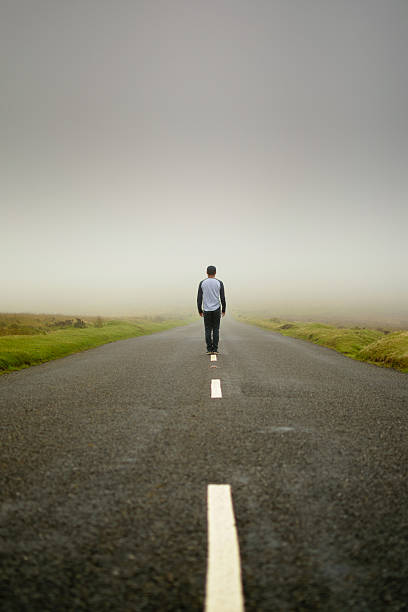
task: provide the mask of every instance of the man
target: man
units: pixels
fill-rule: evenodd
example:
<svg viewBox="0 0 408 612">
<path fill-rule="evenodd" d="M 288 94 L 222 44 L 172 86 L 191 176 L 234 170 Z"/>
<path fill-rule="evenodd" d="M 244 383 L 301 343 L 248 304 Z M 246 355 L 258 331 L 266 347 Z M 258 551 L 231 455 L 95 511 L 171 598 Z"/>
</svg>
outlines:
<svg viewBox="0 0 408 612">
<path fill-rule="evenodd" d="M 198 290 L 197 301 L 198 311 L 201 317 L 204 317 L 205 332 L 205 336 L 207 347 L 207 354 L 218 353 L 219 330 L 221 315 L 225 317 L 226 305 L 224 287 L 223 282 L 215 278 L 216 270 L 216 266 L 207 266 L 207 278 L 200 282 Z"/>
</svg>

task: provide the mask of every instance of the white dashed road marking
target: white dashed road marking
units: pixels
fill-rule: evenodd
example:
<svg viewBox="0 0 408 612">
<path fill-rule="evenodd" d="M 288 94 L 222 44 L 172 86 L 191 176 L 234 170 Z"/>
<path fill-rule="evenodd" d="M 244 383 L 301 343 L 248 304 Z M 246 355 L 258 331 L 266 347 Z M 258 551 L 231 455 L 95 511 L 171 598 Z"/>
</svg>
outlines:
<svg viewBox="0 0 408 612">
<path fill-rule="evenodd" d="M 244 608 L 239 547 L 238 539 L 233 509 L 230 485 L 208 485 L 207 500 L 208 542 L 207 576 L 206 587 L 205 612 L 243 612 Z"/>
<path fill-rule="evenodd" d="M 213 354 L 212 354 L 210 358 L 211 361 L 217 361 L 217 355 Z"/>
<path fill-rule="evenodd" d="M 221 383 L 220 379 L 212 379 L 211 382 L 211 398 L 222 398 Z"/>
</svg>

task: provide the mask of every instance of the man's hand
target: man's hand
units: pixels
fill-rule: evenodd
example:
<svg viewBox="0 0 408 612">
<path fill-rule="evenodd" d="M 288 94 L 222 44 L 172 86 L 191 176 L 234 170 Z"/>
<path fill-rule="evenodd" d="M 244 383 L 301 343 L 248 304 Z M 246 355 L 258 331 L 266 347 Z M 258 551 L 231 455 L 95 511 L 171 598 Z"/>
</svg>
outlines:
<svg viewBox="0 0 408 612">
<path fill-rule="evenodd" d="M 203 317 L 203 313 L 199 313 L 200 317 Z"/>
<path fill-rule="evenodd" d="M 225 312 L 222 312 L 222 317 L 226 316 L 225 315 Z"/>
</svg>

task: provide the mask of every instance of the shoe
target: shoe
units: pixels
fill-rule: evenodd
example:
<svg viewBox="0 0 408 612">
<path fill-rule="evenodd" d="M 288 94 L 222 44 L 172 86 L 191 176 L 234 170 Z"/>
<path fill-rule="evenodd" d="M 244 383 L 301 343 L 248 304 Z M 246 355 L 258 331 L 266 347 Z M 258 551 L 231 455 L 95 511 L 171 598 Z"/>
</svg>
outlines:
<svg viewBox="0 0 408 612">
<path fill-rule="evenodd" d="M 209 355 L 210 355 L 214 352 L 213 351 L 207 350 L 206 354 Z"/>
<path fill-rule="evenodd" d="M 214 350 L 213 349 L 212 354 L 219 354 L 218 350 Z"/>
</svg>

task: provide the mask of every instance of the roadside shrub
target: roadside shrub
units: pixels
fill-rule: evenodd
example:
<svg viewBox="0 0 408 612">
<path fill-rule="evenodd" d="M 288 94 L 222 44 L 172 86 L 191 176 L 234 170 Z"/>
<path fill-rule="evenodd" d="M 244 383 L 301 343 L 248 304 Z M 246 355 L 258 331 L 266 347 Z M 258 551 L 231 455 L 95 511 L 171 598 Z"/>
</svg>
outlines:
<svg viewBox="0 0 408 612">
<path fill-rule="evenodd" d="M 73 327 L 78 328 L 86 328 L 86 324 L 82 319 L 78 318 L 76 318 L 76 322 L 73 325 Z"/>
</svg>

